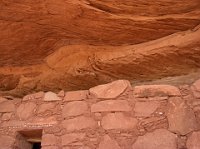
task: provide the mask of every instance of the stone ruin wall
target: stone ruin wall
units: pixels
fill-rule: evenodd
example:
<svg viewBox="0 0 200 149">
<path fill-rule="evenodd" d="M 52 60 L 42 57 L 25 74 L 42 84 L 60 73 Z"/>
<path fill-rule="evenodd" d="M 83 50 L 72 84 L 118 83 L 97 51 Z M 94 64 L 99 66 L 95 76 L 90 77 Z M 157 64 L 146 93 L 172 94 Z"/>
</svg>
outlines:
<svg viewBox="0 0 200 149">
<path fill-rule="evenodd" d="M 132 149 L 199 149 L 200 147 L 200 83 L 200 79 L 191 85 L 174 86 L 168 85 L 145 85 L 132 87 L 128 81 L 124 80 L 119 80 L 111 83 L 94 87 L 88 90 L 80 91 L 61 92 L 57 94 L 50 92 L 41 92 L 25 96 L 23 99 L 10 99 L 0 98 L 0 149 L 20 149 L 25 148 L 29 149 L 29 145 L 25 140 L 22 132 L 42 130 L 42 149 Z"/>
</svg>

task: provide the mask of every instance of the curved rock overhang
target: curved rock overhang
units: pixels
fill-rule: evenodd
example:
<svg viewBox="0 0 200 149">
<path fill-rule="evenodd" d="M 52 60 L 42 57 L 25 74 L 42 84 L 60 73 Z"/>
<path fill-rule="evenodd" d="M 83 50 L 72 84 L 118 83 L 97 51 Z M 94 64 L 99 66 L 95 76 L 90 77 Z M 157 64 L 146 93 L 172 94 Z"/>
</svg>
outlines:
<svg viewBox="0 0 200 149">
<path fill-rule="evenodd" d="M 119 79 L 128 79 L 133 83 L 156 80 L 166 77 L 185 75 L 191 73 L 198 72 L 200 65 L 200 4 L 199 0 L 183 1 L 162 0 L 152 1 L 147 1 L 113 0 L 109 1 L 103 0 L 51 0 L 45 1 L 39 0 L 35 1 L 31 0 L 27 1 L 23 0 L 16 2 L 10 0 L 0 2 L 0 58 L 0 94 L 5 95 L 12 95 L 19 96 L 41 90 L 48 90 L 57 91 L 61 89 L 68 90 L 72 90 L 87 89 L 93 86 Z"/>
</svg>

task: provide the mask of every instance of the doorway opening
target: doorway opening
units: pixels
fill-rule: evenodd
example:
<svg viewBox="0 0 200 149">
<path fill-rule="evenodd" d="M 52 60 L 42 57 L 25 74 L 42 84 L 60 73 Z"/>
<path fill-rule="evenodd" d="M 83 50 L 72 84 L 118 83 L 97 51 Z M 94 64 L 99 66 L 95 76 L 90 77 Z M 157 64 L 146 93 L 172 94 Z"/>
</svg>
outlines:
<svg viewBox="0 0 200 149">
<path fill-rule="evenodd" d="M 16 144 L 17 148 L 22 149 L 41 149 L 42 133 L 42 129 L 36 129 L 32 130 L 23 130 L 18 132 L 17 137 Z"/>
</svg>

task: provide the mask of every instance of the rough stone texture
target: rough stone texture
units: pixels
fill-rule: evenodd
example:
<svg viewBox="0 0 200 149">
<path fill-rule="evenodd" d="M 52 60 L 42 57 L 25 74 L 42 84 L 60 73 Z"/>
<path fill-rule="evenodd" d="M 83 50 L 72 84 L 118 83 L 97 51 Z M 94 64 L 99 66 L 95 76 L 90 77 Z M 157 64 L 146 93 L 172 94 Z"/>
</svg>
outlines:
<svg viewBox="0 0 200 149">
<path fill-rule="evenodd" d="M 58 95 L 52 92 L 48 92 L 46 93 L 45 93 L 44 97 L 44 101 L 56 101 L 63 100 L 61 98 L 57 96 Z"/>
<path fill-rule="evenodd" d="M 200 147 L 200 140 L 199 142 L 200 136 L 200 132 L 194 132 L 188 137 L 187 144 L 187 148 L 190 149 L 199 149 Z"/>
<path fill-rule="evenodd" d="M 132 149 L 177 149 L 177 136 L 175 134 L 171 133 L 168 131 L 164 129 L 158 129 L 153 132 L 149 133 L 148 133 L 143 136 L 139 136 L 136 142 L 133 144 Z"/>
<path fill-rule="evenodd" d="M 136 128 L 137 122 L 138 122 L 137 119 L 130 117 L 125 116 L 123 113 L 111 113 L 109 114 L 108 114 L 102 118 L 101 124 L 103 128 L 107 130 L 114 129 L 121 129 L 125 130 L 132 129 Z"/>
<path fill-rule="evenodd" d="M 37 92 L 39 93 L 30 94 L 32 95 L 27 95 L 23 97 L 23 101 L 33 100 L 36 99 L 43 98 L 44 96 L 44 92 Z"/>
<path fill-rule="evenodd" d="M 53 103 L 45 103 L 41 105 L 38 107 L 37 113 L 43 113 L 48 111 L 52 111 L 55 107 L 56 105 Z"/>
<path fill-rule="evenodd" d="M 134 89 L 134 93 L 135 97 L 142 97 L 140 98 L 149 97 L 153 97 L 157 96 L 161 97 L 166 96 L 180 96 L 181 94 L 178 88 L 174 86 L 166 85 L 143 85 L 141 86 L 136 86 Z"/>
<path fill-rule="evenodd" d="M 194 111 L 188 106 L 187 105 L 183 99 L 179 97 L 169 98 L 169 109 L 167 115 L 168 120 L 169 124 L 169 130 L 173 132 L 178 133 L 182 135 L 188 134 L 189 133 L 197 129 L 198 128 L 198 124 L 196 119 Z"/>
<path fill-rule="evenodd" d="M 16 112 L 18 116 L 21 120 L 25 120 L 32 116 L 36 107 L 36 104 L 32 102 L 30 102 L 28 103 L 22 104 L 18 107 Z"/>
<path fill-rule="evenodd" d="M 3 114 L 1 119 L 4 121 L 6 121 L 10 120 L 10 119 L 12 115 L 12 113 L 5 113 Z"/>
<path fill-rule="evenodd" d="M 4 135 L 0 135 L 0 148 L 3 149 L 11 149 L 11 148 L 14 143 L 14 139 L 12 137 Z"/>
<path fill-rule="evenodd" d="M 98 149 L 121 149 L 117 142 L 109 137 L 108 135 L 105 135 L 99 145 Z"/>
<path fill-rule="evenodd" d="M 104 101 L 101 101 L 97 103 L 92 105 L 91 108 L 91 112 L 103 112 L 114 111 L 112 112 L 117 111 L 131 111 L 132 109 L 128 102 L 125 100 L 108 100 Z"/>
<path fill-rule="evenodd" d="M 95 96 L 96 98 L 103 99 L 112 99 L 117 97 L 124 92 L 127 87 L 131 85 L 130 84 L 128 81 L 122 80 L 117 80 L 119 81 L 114 81 L 114 82 L 103 85 L 100 85 L 89 89 L 90 94 Z"/>
<path fill-rule="evenodd" d="M 196 81 L 195 81 L 192 86 L 191 88 L 194 96 L 196 97 L 194 98 L 200 98 L 200 79 Z"/>
<path fill-rule="evenodd" d="M 42 137 L 42 141 L 41 145 L 44 146 L 50 146 L 58 144 L 57 143 L 57 137 L 55 135 L 51 134 L 46 134 L 48 135 L 43 135 Z"/>
<path fill-rule="evenodd" d="M 66 101 L 76 101 L 83 100 L 87 98 L 87 95 L 88 91 L 84 90 L 86 91 L 76 91 L 66 92 L 64 99 Z"/>
<path fill-rule="evenodd" d="M 146 117 L 150 116 L 153 112 L 155 112 L 158 107 L 159 107 L 160 103 L 157 101 L 149 101 L 144 102 L 136 102 L 134 109 L 135 115 L 135 116 L 142 117 Z"/>
<path fill-rule="evenodd" d="M 88 108 L 88 106 L 86 102 L 82 101 L 73 101 L 75 102 L 66 103 L 68 104 L 64 105 L 62 112 L 62 114 L 64 118 L 72 116 L 78 116 L 83 114 L 87 112 Z"/>
<path fill-rule="evenodd" d="M 84 129 L 89 128 L 93 128 L 95 127 L 97 123 L 91 118 L 83 116 L 79 116 L 81 117 L 72 118 L 74 119 L 64 120 L 62 123 L 63 127 L 66 128 L 67 131 L 72 131 Z"/>
<path fill-rule="evenodd" d="M 63 138 L 61 139 L 62 141 L 62 145 L 64 146 L 69 144 L 72 143 L 83 140 L 86 136 L 85 133 L 71 133 L 67 134 L 61 137 Z"/>
<path fill-rule="evenodd" d="M 125 16 L 122 14 L 114 15 L 110 12 L 99 10 L 99 6 L 94 8 L 87 1 L 65 1 L 63 0 L 47 2 L 39 1 L 36 3 L 30 0 L 30 3 L 22 1 L 18 2 L 3 1 L 1 6 L 1 12 L 2 16 L 0 20 L 2 22 L 0 27 L 2 40 L 0 40 L 1 49 L 0 72 L 0 94 L 5 95 L 22 96 L 40 90 L 59 92 L 61 88 L 67 91 L 88 89 L 94 86 L 119 79 L 126 79 L 134 83 L 141 83 L 145 81 L 150 81 L 172 76 L 184 75 L 198 70 L 200 66 L 199 30 L 200 24 L 198 5 L 194 2 L 199 0 L 185 1 L 181 4 L 172 0 L 155 2 L 133 1 L 133 10 L 138 9 L 138 4 L 144 12 L 135 13 Z M 165 5 L 167 11 L 155 16 L 143 15 L 146 10 L 157 11 L 161 9 L 160 5 Z M 173 5 L 175 9 L 179 8 L 183 9 L 183 3 L 186 12 L 178 14 L 166 14 Z M 54 11 L 61 10 L 62 17 L 53 14 L 46 8 L 50 5 Z M 133 45 L 138 39 L 144 40 L 141 44 Z M 130 7 L 129 1 L 123 1 L 123 5 Z M 188 3 L 198 6 L 190 10 Z M 155 10 L 150 8 L 147 4 L 156 5 Z M 69 32 L 73 32 L 72 34 L 73 38 L 67 39 L 63 39 L 70 36 Z M 102 41 L 106 36 L 109 45 Z M 114 7 L 121 4 L 112 1 Z M 161 34 L 166 34 L 159 39 L 152 36 L 161 36 Z M 114 42 L 119 46 L 114 46 L 113 37 L 118 39 Z M 137 38 L 124 38 L 131 35 Z M 10 19 L 2 19 L 8 15 Z M 149 38 L 146 43 L 144 36 Z M 104 7 L 109 10 L 107 3 Z M 126 44 L 120 45 L 121 40 Z M 12 22 L 14 26 L 7 25 Z M 67 7 L 64 11 L 61 7 Z M 60 2 L 64 4 L 55 5 Z M 23 37 L 19 38 L 21 32 Z M 30 12 L 25 8 L 30 8 Z M 80 35 L 80 31 L 85 33 Z M 34 40 L 29 38 L 34 36 Z M 99 41 L 103 44 L 99 46 Z M 186 81 L 183 78 L 181 82 Z M 89 33 L 90 37 L 86 38 Z M 189 78 L 187 82 L 191 82 Z M 127 43 L 130 39 L 132 41 Z"/>
<path fill-rule="evenodd" d="M 15 106 L 12 101 L 3 101 L 5 102 L 1 102 L 0 105 L 0 112 L 13 112 L 15 110 Z"/>
<path fill-rule="evenodd" d="M 195 85 L 186 85 L 178 87 L 181 93 L 181 96 L 172 95 L 170 91 L 163 94 L 164 90 L 161 93 L 157 94 L 158 88 L 150 91 L 156 97 L 140 97 L 134 98 L 131 87 L 127 89 L 125 93 L 112 99 L 100 100 L 94 96 L 87 94 L 89 96 L 82 98 L 75 98 L 71 101 L 67 100 L 50 101 L 46 102 L 41 97 L 35 98 L 36 96 L 32 94 L 30 95 L 31 99 L 24 100 L 10 96 L 6 96 L 0 104 L 4 105 L 6 101 L 13 103 L 15 109 L 11 112 L 1 112 L 0 114 L 0 147 L 17 148 L 31 149 L 31 144 L 27 140 L 32 141 L 39 140 L 42 135 L 42 148 L 49 149 L 106 149 L 131 149 L 178 149 L 193 148 L 191 149 L 199 148 L 199 135 L 200 109 L 199 111 L 200 100 L 191 94 L 194 92 L 190 89 Z M 9 136 L 8 139 L 12 138 L 9 145 L 5 145 L 6 142 L 1 142 L 6 138 L 1 138 L 1 136 Z M 77 93 L 75 97 L 81 97 Z M 15 138 L 14 146 L 12 142 Z"/>
</svg>

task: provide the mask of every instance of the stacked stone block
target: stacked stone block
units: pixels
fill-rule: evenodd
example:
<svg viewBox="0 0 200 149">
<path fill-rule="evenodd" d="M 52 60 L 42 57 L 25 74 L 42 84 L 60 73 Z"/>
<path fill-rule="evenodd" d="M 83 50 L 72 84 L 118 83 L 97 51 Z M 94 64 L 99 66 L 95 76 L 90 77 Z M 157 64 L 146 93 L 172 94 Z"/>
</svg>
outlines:
<svg viewBox="0 0 200 149">
<path fill-rule="evenodd" d="M 30 144 L 18 140 L 24 136 L 20 136 L 20 131 L 26 131 L 42 130 L 42 149 L 181 149 L 185 148 L 190 149 L 199 149 L 200 145 L 199 141 L 200 135 L 200 80 L 198 80 L 191 85 L 180 86 L 162 85 L 144 85 L 132 87 L 128 81 L 124 80 L 120 80 L 110 83 L 97 86 L 87 90 L 66 92 L 62 91 L 57 94 L 50 92 L 40 92 L 26 96 L 22 99 L 7 99 L 3 97 L 0 98 L 0 149 L 8 149 L 21 148 Z"/>
</svg>

